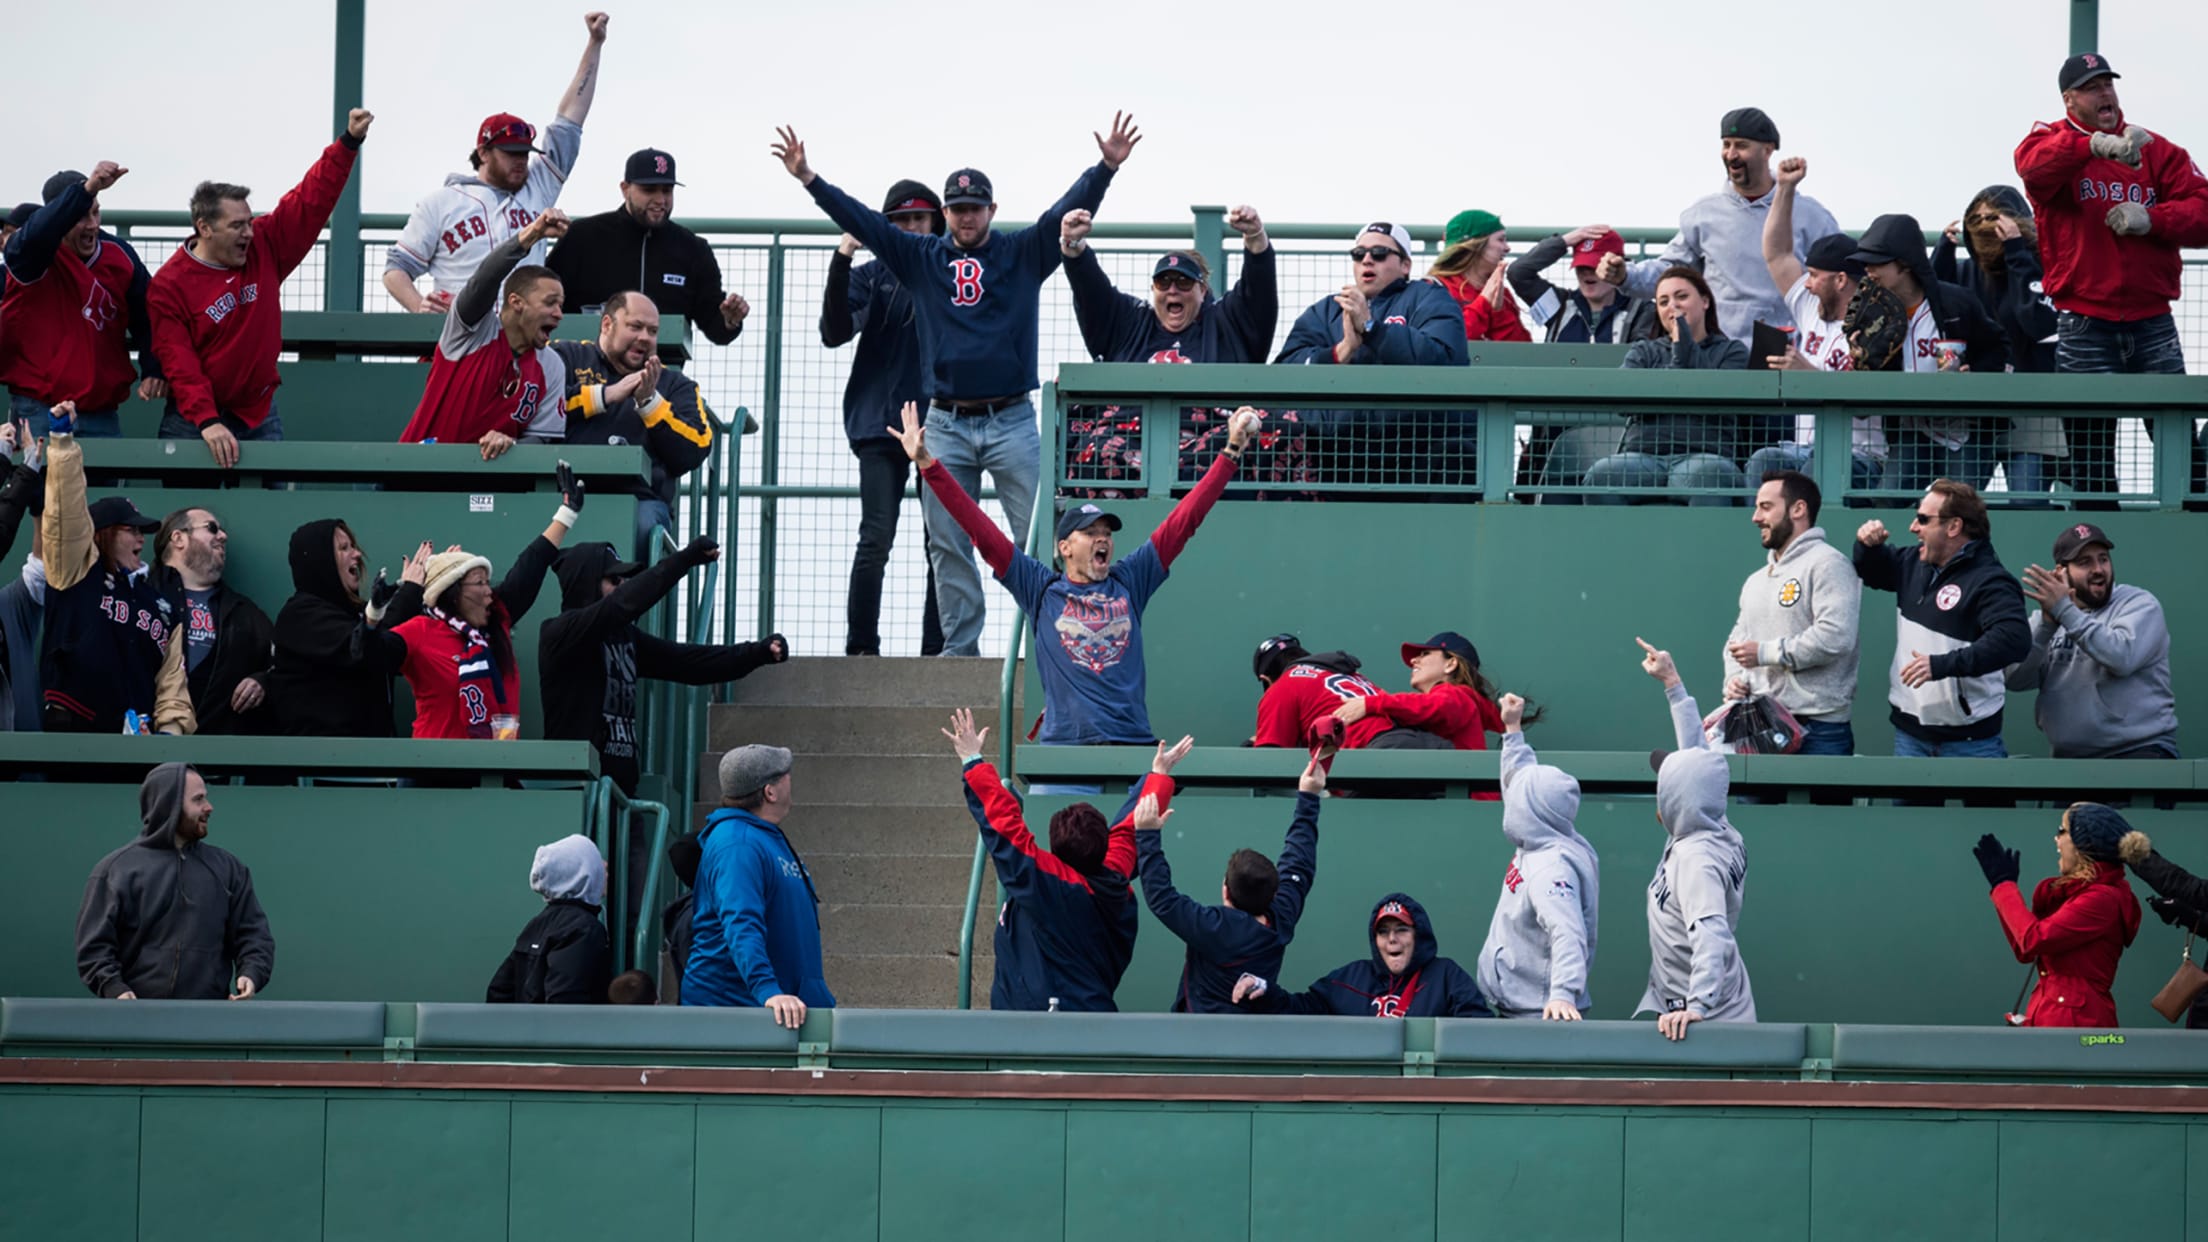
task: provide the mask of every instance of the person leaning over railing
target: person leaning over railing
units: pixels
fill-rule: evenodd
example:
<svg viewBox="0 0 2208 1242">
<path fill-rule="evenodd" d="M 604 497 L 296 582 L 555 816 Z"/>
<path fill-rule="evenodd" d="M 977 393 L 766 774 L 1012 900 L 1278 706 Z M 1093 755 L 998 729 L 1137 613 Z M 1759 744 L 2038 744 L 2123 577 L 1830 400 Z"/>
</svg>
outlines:
<svg viewBox="0 0 2208 1242">
<path fill-rule="evenodd" d="M 1575 829 L 1581 794 L 1578 781 L 1560 768 L 1540 763 L 1523 735 L 1526 703 L 1519 695 L 1505 694 L 1500 705 L 1504 731 L 1501 761 L 1504 806 L 1501 826 L 1514 851 L 1478 962 L 1478 986 L 1500 1017 L 1577 1021 L 1592 1007 L 1589 983 L 1598 937 L 1599 907 L 1599 858 L 1593 846 Z"/>
<path fill-rule="evenodd" d="M 364 596 L 365 553 L 343 519 L 329 518 L 302 523 L 290 535 L 288 555 L 294 590 L 275 620 L 273 666 L 265 686 L 274 732 L 290 736 L 391 737 L 395 727 L 392 682 L 404 655 L 367 640 L 360 632 L 387 623 L 393 627 L 419 613 L 429 543 L 407 562 L 410 571 L 401 584 L 391 584 L 381 575 Z"/>
<path fill-rule="evenodd" d="M 1618 451 L 1595 462 L 1584 475 L 1587 487 L 1604 489 L 1587 497 L 1590 504 L 1628 504 L 1625 491 L 1669 487 L 1739 489 L 1743 482 L 1737 456 L 1742 416 L 1730 414 L 1667 413 L 1629 414 Z M 1741 370 L 1747 366 L 1747 346 L 1720 331 L 1716 306 L 1702 274 L 1689 267 L 1673 267 L 1655 284 L 1658 316 L 1668 339 L 1634 342 L 1621 365 L 1622 369 Z M 1738 500 L 1730 495 L 1690 497 L 1685 503 L 1695 506 L 1733 506 Z"/>
<path fill-rule="evenodd" d="M 2056 835 L 2059 873 L 2037 884 L 2028 909 L 2018 888 L 2021 856 L 1990 833 L 1982 835 L 1972 850 L 1986 880 L 2006 939 L 2017 961 L 2037 966 L 2036 988 L 2020 1025 L 2039 1027 L 2117 1027 L 2118 1011 L 2111 990 L 2122 952 L 2134 941 L 2141 921 L 2139 905 L 2126 880 L 2122 856 L 2152 848 L 2112 807 L 2080 801 L 2065 809 Z"/>
<path fill-rule="evenodd" d="M 1421 731 L 1454 750 L 1487 750 L 1486 733 L 1503 731 L 1504 723 L 1496 705 L 1496 687 L 1481 673 L 1478 652 L 1468 639 L 1453 631 L 1443 631 L 1422 644 L 1405 642 L 1399 650 L 1404 663 L 1411 671 L 1411 693 L 1385 693 L 1348 698 L 1332 714 L 1346 726 L 1355 724 L 1376 710 L 1402 729 Z M 1399 748 L 1384 734 L 1373 748 Z M 1474 792 L 1473 799 L 1491 801 L 1499 797 L 1493 792 Z M 1537 708 L 1525 722 L 1537 723 L 1543 713 Z"/>
<path fill-rule="evenodd" d="M 561 319 L 562 282 L 548 268 L 520 264 L 532 246 L 545 238 L 564 235 L 568 222 L 563 212 L 550 208 L 485 258 L 447 312 L 423 394 L 399 441 L 478 445 L 482 460 L 497 458 L 519 441 L 559 440 L 565 436 L 565 362 L 549 343 Z"/>
<path fill-rule="evenodd" d="M 2081 523 L 2063 529 L 2053 547 L 2054 572 L 2029 564 L 2023 574 L 2026 594 L 2040 605 L 2028 655 L 2007 670 L 2006 685 L 2009 690 L 2038 689 L 2035 718 L 2057 758 L 2180 758 L 2170 668 L 2170 635 L 2160 600 L 2140 587 L 2114 583 L 2111 539 L 2095 525 Z"/>
</svg>

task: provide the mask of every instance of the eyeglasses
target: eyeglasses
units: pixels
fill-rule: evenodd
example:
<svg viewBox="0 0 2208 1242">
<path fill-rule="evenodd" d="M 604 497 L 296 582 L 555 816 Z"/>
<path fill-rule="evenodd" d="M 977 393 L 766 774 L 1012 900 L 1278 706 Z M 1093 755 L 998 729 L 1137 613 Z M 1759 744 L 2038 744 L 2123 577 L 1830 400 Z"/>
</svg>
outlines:
<svg viewBox="0 0 2208 1242">
<path fill-rule="evenodd" d="M 1168 289 L 1179 292 L 1193 291 L 1198 285 L 1197 281 L 1187 276 L 1167 274 L 1154 278 L 1153 287 L 1157 289 Z"/>
<path fill-rule="evenodd" d="M 1401 257 L 1408 261 L 1409 255 L 1402 250 L 1383 245 L 1353 247 L 1348 253 L 1353 261 L 1364 261 L 1368 256 L 1376 262 L 1384 261 L 1392 257 Z"/>
</svg>

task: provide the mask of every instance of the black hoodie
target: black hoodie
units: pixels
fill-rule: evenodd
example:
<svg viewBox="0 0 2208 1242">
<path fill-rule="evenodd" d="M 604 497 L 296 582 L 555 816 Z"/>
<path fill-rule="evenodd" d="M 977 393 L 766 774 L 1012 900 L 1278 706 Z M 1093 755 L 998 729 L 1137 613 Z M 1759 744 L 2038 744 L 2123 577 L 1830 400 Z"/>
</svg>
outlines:
<svg viewBox="0 0 2208 1242">
<path fill-rule="evenodd" d="M 1977 294 L 1961 285 L 1937 279 L 1923 241 L 1923 232 L 1915 218 L 1904 214 L 1879 215 L 1859 238 L 1858 250 L 1896 256 L 1907 266 L 1925 294 L 1941 337 L 1965 342 L 1965 362 L 1974 374 L 2002 373 L 2009 367 L 2009 341 L 2000 324 L 1993 319 Z M 1918 370 L 1914 360 L 1905 360 L 1904 369 Z"/>
<path fill-rule="evenodd" d="M 1391 893 L 1376 903 L 1366 927 L 1373 928 L 1388 905 L 1397 903 L 1409 914 L 1414 933 L 1414 950 L 1408 970 L 1400 976 L 1389 972 L 1375 943 L 1369 959 L 1350 962 L 1318 980 L 1304 993 L 1285 993 L 1268 978 L 1266 993 L 1246 1000 L 1241 1007 L 1251 1012 L 1390 1017 L 1493 1017 L 1472 976 L 1452 959 L 1437 956 L 1438 946 L 1428 915 L 1420 903 L 1403 893 Z"/>
<path fill-rule="evenodd" d="M 600 756 L 600 771 L 633 796 L 640 769 L 641 740 L 637 730 L 637 681 L 646 677 L 691 685 L 715 684 L 741 678 L 760 665 L 776 662 L 770 640 L 729 645 L 683 645 L 643 633 L 634 622 L 673 590 L 688 571 L 705 563 L 699 541 L 624 581 L 611 594 L 602 592 L 601 582 L 621 559 L 611 543 L 595 542 L 566 549 L 552 565 L 562 590 L 562 612 L 542 624 L 538 652 L 545 737 L 590 741 Z"/>
<path fill-rule="evenodd" d="M 289 554 L 295 592 L 280 611 L 274 627 L 274 666 L 265 688 L 273 732 L 296 736 L 391 737 L 395 732 L 391 680 L 399 670 L 381 644 L 355 644 L 354 633 L 365 625 L 365 605 L 348 594 L 337 572 L 333 536 L 345 524 L 339 519 L 321 519 L 299 526 L 291 536 Z M 422 611 L 420 586 L 402 583 L 381 623 L 385 630 Z"/>
<path fill-rule="evenodd" d="M 81 978 L 95 995 L 111 999 L 128 990 L 141 999 L 223 999 L 239 974 L 251 978 L 259 995 L 272 977 L 274 946 L 268 923 L 254 893 L 250 870 L 231 853 L 200 840 L 178 847 L 175 832 L 183 811 L 187 764 L 171 763 L 154 767 L 140 787 L 142 831 L 137 840 L 105 856 L 90 873 L 77 922 L 77 963 Z"/>
<path fill-rule="evenodd" d="M 2022 235 L 2002 242 L 2002 271 L 1993 273 L 1978 265 L 1967 249 L 1943 236 L 1934 251 L 1933 268 L 1940 281 L 1952 281 L 1976 291 L 1998 319 L 2008 340 L 2011 361 L 2016 371 L 2054 372 L 2056 308 L 2043 289 L 2043 269 L 2035 243 Z M 2032 211 L 2021 192 L 2008 185 L 1993 185 L 1982 190 L 1972 199 L 1964 217 L 1988 201 L 2021 220 L 2032 221 Z"/>
<path fill-rule="evenodd" d="M 188 669 L 187 681 L 197 723 L 196 734 L 265 734 L 273 731 L 271 706 L 265 696 L 270 675 L 273 629 L 267 616 L 250 598 L 218 581 L 211 598 L 215 613 L 215 645 L 197 667 Z M 180 572 L 163 563 L 151 569 L 155 586 L 171 603 L 175 614 L 189 627 L 189 602 Z M 249 677 L 263 682 L 264 700 L 260 707 L 243 714 L 232 711 L 231 701 L 239 682 Z"/>
</svg>

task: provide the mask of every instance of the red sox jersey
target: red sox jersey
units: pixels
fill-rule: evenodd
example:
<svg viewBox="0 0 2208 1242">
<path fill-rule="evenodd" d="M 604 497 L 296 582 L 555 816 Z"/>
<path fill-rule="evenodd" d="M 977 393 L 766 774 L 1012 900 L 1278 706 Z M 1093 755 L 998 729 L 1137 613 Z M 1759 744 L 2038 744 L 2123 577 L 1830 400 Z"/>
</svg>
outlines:
<svg viewBox="0 0 2208 1242">
<path fill-rule="evenodd" d="M 1853 369 L 1843 320 L 1823 319 L 1817 296 L 1807 288 L 1807 276 L 1799 276 L 1783 297 L 1796 326 L 1796 346 L 1815 369 L 1823 371 L 1843 371 Z M 1880 415 L 1854 417 L 1853 422 L 1853 451 L 1857 454 L 1883 461 L 1888 453 Z M 1812 447 L 1815 435 L 1815 415 L 1797 415 L 1794 437 L 1796 445 L 1804 449 Z"/>
<path fill-rule="evenodd" d="M 400 440 L 407 444 L 433 438 L 442 443 L 475 443 L 492 430 L 515 438 L 564 439 L 565 420 L 565 366 L 559 355 L 548 347 L 517 355 L 504 338 L 495 308 L 474 324 L 462 323 L 456 306 L 448 314 L 421 401 Z"/>
<path fill-rule="evenodd" d="M 1359 673 L 1344 673 L 1315 664 L 1296 664 L 1285 670 L 1265 692 L 1259 703 L 1254 745 L 1310 748 L 1316 727 L 1347 701 L 1382 695 L 1380 688 Z M 1384 711 L 1369 709 L 1364 717 L 1346 728 L 1343 749 L 1362 749 L 1376 736 L 1394 727 L 1394 722 Z"/>
<path fill-rule="evenodd" d="M 489 186 L 473 174 L 449 174 L 443 186 L 417 203 L 403 230 L 387 254 L 386 269 L 402 271 L 411 279 L 429 275 L 434 292 L 457 295 L 483 260 L 499 245 L 521 232 L 541 212 L 555 205 L 579 151 L 582 126 L 564 118 L 556 118 L 543 133 L 544 152 L 531 158 L 528 177 L 522 189 L 512 195 Z M 545 264 L 551 243 L 544 240 L 523 257 L 523 264 Z"/>
</svg>

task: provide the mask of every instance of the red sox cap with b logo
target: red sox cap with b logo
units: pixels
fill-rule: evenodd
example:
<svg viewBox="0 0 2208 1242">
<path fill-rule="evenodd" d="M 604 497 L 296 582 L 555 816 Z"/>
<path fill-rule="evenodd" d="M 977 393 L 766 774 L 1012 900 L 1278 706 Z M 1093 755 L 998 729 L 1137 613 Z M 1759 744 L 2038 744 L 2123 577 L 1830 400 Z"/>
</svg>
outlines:
<svg viewBox="0 0 2208 1242">
<path fill-rule="evenodd" d="M 499 113 L 486 118 L 479 127 L 477 147 L 489 147 L 506 152 L 539 151 L 534 145 L 536 134 L 534 127 L 519 117 L 508 113 Z"/>
<path fill-rule="evenodd" d="M 2053 557 L 2057 564 L 2065 564 L 2075 559 L 2091 546 L 2098 544 L 2113 551 L 2113 542 L 2098 526 L 2088 523 L 2080 523 L 2065 528 L 2055 541 L 2053 549 Z"/>
<path fill-rule="evenodd" d="M 1415 927 L 1415 921 L 1406 907 L 1401 901 L 1385 901 L 1375 912 L 1372 925 L 1376 930 L 1382 921 L 1392 919 Z"/>
<path fill-rule="evenodd" d="M 2090 52 L 2069 57 L 2063 64 L 2058 76 L 2058 89 L 2068 91 L 2098 77 L 2119 78 L 2123 76 L 2112 69 L 2105 58 Z"/>
<path fill-rule="evenodd" d="M 648 148 L 637 151 L 627 158 L 623 180 L 631 185 L 649 186 L 682 185 L 676 178 L 676 167 L 674 157 L 662 150 Z"/>
<path fill-rule="evenodd" d="M 1573 249 L 1571 264 L 1573 268 L 1591 268 L 1599 266 L 1605 256 L 1613 254 L 1623 257 L 1625 250 L 1625 245 L 1621 236 L 1613 229 L 1598 236 L 1580 241 Z"/>
</svg>

